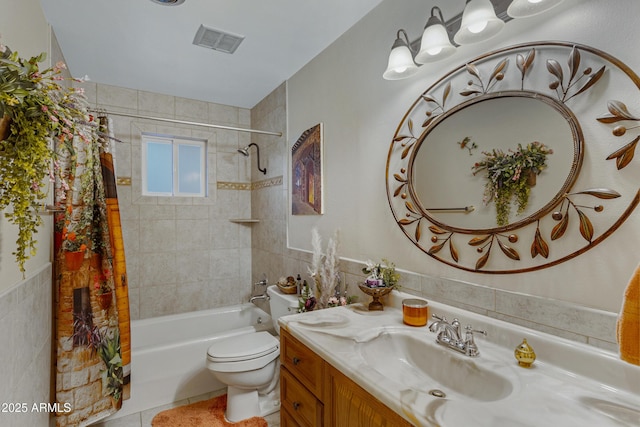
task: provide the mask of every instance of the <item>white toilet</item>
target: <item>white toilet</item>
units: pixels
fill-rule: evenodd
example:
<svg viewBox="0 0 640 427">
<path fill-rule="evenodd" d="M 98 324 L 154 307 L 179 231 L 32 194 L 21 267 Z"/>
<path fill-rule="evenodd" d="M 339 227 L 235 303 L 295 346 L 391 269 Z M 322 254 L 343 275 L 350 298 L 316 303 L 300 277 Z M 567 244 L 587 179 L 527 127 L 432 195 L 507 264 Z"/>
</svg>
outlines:
<svg viewBox="0 0 640 427">
<path fill-rule="evenodd" d="M 267 331 L 253 333 L 234 336 L 218 340 L 207 350 L 207 368 L 219 381 L 227 385 L 227 406 L 225 414 L 228 421 L 236 422 L 255 416 L 265 416 L 279 410 L 279 340 Z M 294 295 L 285 295 L 275 286 L 270 286 L 267 290 L 270 300 L 271 317 L 277 334 L 279 334 L 278 318 L 285 315 L 297 313 L 298 297 Z"/>
</svg>

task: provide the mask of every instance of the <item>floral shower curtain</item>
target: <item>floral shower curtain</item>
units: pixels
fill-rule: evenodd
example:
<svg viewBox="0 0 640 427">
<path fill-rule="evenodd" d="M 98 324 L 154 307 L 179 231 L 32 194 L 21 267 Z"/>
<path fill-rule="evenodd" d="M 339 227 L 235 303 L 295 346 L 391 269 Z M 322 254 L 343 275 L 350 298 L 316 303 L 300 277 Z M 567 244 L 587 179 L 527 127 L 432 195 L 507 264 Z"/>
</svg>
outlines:
<svg viewBox="0 0 640 427">
<path fill-rule="evenodd" d="M 59 410 L 56 417 L 57 426 L 83 426 L 112 414 L 120 408 L 123 399 L 128 398 L 130 370 L 130 338 L 128 297 L 126 271 L 113 165 L 112 150 L 113 141 L 106 118 L 101 118 L 97 124 L 90 116 L 90 122 L 80 126 L 78 134 L 70 141 L 58 142 L 57 153 L 55 189 L 55 206 L 61 210 L 55 216 L 54 223 L 55 279 L 57 288 L 56 303 L 56 399 Z"/>
</svg>

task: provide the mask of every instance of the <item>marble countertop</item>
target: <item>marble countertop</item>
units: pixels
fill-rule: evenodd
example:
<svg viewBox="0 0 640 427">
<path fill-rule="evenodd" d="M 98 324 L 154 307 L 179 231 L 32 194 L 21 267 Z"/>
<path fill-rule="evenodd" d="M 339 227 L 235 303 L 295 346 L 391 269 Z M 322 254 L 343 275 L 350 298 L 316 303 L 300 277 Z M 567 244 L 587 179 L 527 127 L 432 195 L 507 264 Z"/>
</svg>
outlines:
<svg viewBox="0 0 640 427">
<path fill-rule="evenodd" d="M 383 312 L 370 312 L 360 304 L 286 316 L 280 319 L 280 325 L 328 362 L 408 421 L 419 426 L 459 427 L 472 425 L 476 427 L 515 426 L 558 426 L 569 427 L 600 426 L 640 426 L 640 367 L 623 362 L 610 352 L 434 302 L 429 302 L 430 314 L 445 315 L 448 319 L 459 318 L 463 326 L 468 324 L 487 331 L 487 337 L 476 335 L 480 356 L 471 358 L 435 344 L 435 335 L 425 327 L 411 327 L 402 323 L 401 300 L 413 296 L 393 291 Z M 448 396 L 442 398 L 429 394 L 431 387 L 418 376 L 411 376 L 410 358 L 403 357 L 402 350 L 389 345 L 389 351 L 381 350 L 383 360 L 373 360 L 363 345 L 390 334 L 403 334 L 445 352 L 441 361 L 426 360 L 424 364 L 452 376 L 459 370 L 490 372 L 509 382 L 508 390 L 495 396 L 482 388 L 482 381 L 462 380 L 462 393 L 442 387 Z M 530 369 L 519 367 L 512 353 L 524 337 L 534 349 L 538 358 Z M 398 375 L 389 375 L 375 366 L 398 366 Z"/>
</svg>

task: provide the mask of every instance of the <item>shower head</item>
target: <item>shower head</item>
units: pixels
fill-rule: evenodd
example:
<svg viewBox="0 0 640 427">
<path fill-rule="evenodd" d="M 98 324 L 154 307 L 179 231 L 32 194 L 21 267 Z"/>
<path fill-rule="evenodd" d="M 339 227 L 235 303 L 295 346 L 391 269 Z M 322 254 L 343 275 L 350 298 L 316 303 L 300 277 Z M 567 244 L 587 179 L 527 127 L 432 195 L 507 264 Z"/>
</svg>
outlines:
<svg viewBox="0 0 640 427">
<path fill-rule="evenodd" d="M 266 168 L 261 168 L 260 165 L 260 154 L 259 147 L 258 145 L 254 143 L 250 143 L 249 145 L 241 149 L 236 150 L 241 154 L 246 157 L 249 157 L 249 149 L 251 146 L 255 146 L 257 151 L 257 164 L 258 170 L 264 174 L 266 174 L 267 173 Z"/>
</svg>

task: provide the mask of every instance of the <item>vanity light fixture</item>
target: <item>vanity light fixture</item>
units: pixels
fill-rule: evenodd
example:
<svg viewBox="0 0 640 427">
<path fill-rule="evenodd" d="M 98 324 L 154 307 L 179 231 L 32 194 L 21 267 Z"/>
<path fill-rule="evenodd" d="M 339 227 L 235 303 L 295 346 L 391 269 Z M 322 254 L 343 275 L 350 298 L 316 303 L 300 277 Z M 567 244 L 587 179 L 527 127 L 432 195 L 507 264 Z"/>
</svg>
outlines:
<svg viewBox="0 0 640 427">
<path fill-rule="evenodd" d="M 513 18 L 521 18 L 535 15 L 546 11 L 560 4 L 564 0 L 514 0 L 509 6 L 507 10 L 508 15 Z"/>
<path fill-rule="evenodd" d="M 544 12 L 560 4 L 563 0 L 465 0 L 465 7 L 463 11 L 445 22 L 441 9 L 435 5 L 431 10 L 430 16 L 425 25 L 421 39 L 410 41 L 404 29 L 399 30 L 390 54 L 387 68 L 383 74 L 383 78 L 389 80 L 405 79 L 417 73 L 420 65 L 438 61 L 451 56 L 455 51 L 458 45 L 470 44 L 486 40 L 496 35 L 503 28 L 505 23 L 515 18 L 530 16 Z"/>
<path fill-rule="evenodd" d="M 425 64 L 443 59 L 455 53 L 455 47 L 451 42 L 445 25 L 443 16 L 439 7 L 435 6 L 431 9 L 431 15 L 426 24 L 424 30 L 421 40 L 420 49 L 414 60 L 420 64 Z M 435 14 L 438 13 L 439 17 Z"/>
<path fill-rule="evenodd" d="M 501 31 L 505 23 L 497 17 L 493 5 L 490 0 L 467 0 L 465 8 L 463 12 L 461 26 L 454 37 L 454 41 L 460 45 L 475 43 L 486 40 L 494 36 Z"/>
<path fill-rule="evenodd" d="M 392 47 L 389 57 L 387 69 L 383 74 L 383 78 L 387 80 L 394 80 L 403 79 L 412 76 L 418 71 L 418 67 L 414 61 L 412 49 L 406 32 L 401 28 L 397 33 L 397 37 Z M 404 35 L 405 40 L 401 39 L 401 35 Z"/>
</svg>

